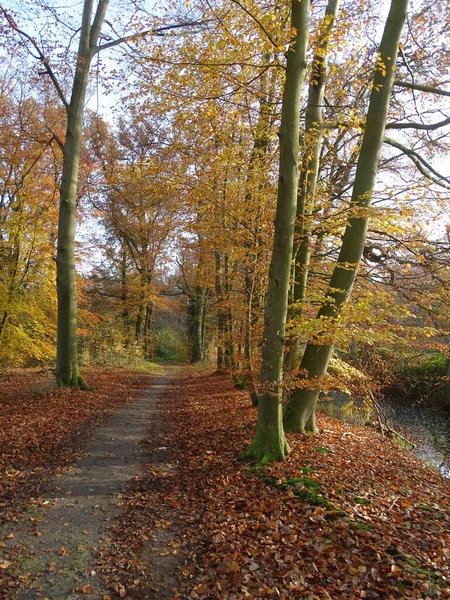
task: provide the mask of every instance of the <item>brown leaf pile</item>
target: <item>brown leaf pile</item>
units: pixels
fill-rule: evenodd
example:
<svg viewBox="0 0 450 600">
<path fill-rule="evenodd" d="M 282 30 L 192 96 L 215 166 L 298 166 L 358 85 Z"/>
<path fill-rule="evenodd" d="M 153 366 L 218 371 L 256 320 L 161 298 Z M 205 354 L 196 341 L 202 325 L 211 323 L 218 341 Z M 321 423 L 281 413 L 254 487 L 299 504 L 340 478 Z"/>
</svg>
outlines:
<svg viewBox="0 0 450 600">
<path fill-rule="evenodd" d="M 247 598 L 322 599 L 407 599 L 450 598 L 450 538 L 449 483 L 406 451 L 385 439 L 369 427 L 350 426 L 326 417 L 320 417 L 321 434 L 290 436 L 292 451 L 285 463 L 267 466 L 263 469 L 238 461 L 237 456 L 253 435 L 255 414 L 245 393 L 235 390 L 227 376 L 193 375 L 182 381 L 167 397 L 167 409 L 173 432 L 165 438 L 176 468 L 174 472 L 152 468 L 138 480 L 125 499 L 122 514 L 109 548 L 104 549 L 101 564 L 111 587 L 122 598 L 177 598 L 238 600 Z M 169 595 L 163 595 L 158 586 L 158 562 L 152 565 L 153 572 L 146 572 L 146 558 L 152 554 L 178 556 L 180 586 Z M 162 549 L 160 531 L 178 520 L 177 535 Z"/>
<path fill-rule="evenodd" d="M 81 449 L 88 431 L 101 423 L 107 415 L 135 398 L 138 390 L 149 387 L 152 378 L 147 374 L 118 369 L 112 370 L 87 369 L 82 373 L 87 382 L 95 387 L 91 390 L 85 390 L 54 387 L 54 375 L 53 371 L 23 370 L 14 370 L 0 380 L 0 522 L 15 520 L 16 512 L 28 504 L 31 497 L 38 496 L 49 476 L 56 469 L 74 461 L 77 452 Z"/>
</svg>

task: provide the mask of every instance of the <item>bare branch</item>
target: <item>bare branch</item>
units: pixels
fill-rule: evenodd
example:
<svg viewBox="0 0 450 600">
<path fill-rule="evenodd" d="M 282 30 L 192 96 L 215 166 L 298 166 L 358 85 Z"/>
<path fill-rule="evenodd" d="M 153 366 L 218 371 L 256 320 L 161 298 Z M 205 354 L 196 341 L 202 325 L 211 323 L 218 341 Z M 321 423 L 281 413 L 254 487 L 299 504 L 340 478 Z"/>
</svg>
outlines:
<svg viewBox="0 0 450 600">
<path fill-rule="evenodd" d="M 156 36 L 164 36 L 166 32 L 171 30 L 190 27 L 201 26 L 208 24 L 211 21 L 198 21 L 186 22 L 178 24 L 170 25 L 158 28 L 146 30 L 127 36 L 125 36 L 97 46 L 93 50 L 93 54 L 97 53 L 103 50 L 114 47 L 121 44 L 144 38 L 149 35 Z"/>
<path fill-rule="evenodd" d="M 418 123 L 414 122 L 404 123 L 391 123 L 386 125 L 386 129 L 404 129 L 411 128 L 421 130 L 425 130 L 430 131 L 435 130 L 450 124 L 450 117 L 441 121 L 431 124 Z"/>
<path fill-rule="evenodd" d="M 399 142 L 390 138 L 385 137 L 384 142 L 385 143 L 398 149 L 410 158 L 414 163 L 419 171 L 426 177 L 438 185 L 446 189 L 450 189 L 450 179 L 442 175 L 438 172 L 419 154 L 415 151 L 405 146 Z"/>
<path fill-rule="evenodd" d="M 439 89 L 441 88 L 436 88 L 429 86 L 422 85 L 408 82 L 397 80 L 394 81 L 394 86 L 403 87 L 414 90 L 422 91 L 444 96 L 450 96 L 450 91 Z"/>
<path fill-rule="evenodd" d="M 36 41 L 27 33 L 19 28 L 9 13 L 0 5 L 0 11 L 7 21 L 12 30 L 16 32 L 21 36 L 28 40 L 33 46 L 38 54 L 38 57 L 44 67 L 46 72 L 49 76 L 54 86 L 56 91 L 67 112 L 69 109 L 69 105 L 65 97 L 65 95 L 47 59 Z"/>
<path fill-rule="evenodd" d="M 90 29 L 90 47 L 91 51 L 95 51 L 96 47 L 97 41 L 101 33 L 101 28 L 105 19 L 107 8 L 108 8 L 109 0 L 100 0 L 98 4 L 94 20 Z"/>
</svg>

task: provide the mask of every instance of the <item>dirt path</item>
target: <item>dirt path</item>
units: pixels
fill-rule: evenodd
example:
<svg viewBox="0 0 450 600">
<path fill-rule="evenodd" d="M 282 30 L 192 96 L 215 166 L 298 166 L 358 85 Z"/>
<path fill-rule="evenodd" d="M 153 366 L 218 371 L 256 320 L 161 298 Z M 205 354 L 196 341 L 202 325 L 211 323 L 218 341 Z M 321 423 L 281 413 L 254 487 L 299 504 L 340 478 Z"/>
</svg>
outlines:
<svg viewBox="0 0 450 600">
<path fill-rule="evenodd" d="M 87 444 L 87 455 L 77 462 L 73 468 L 56 479 L 52 489 L 29 508 L 29 515 L 18 523 L 8 526 L 6 550 L 10 552 L 15 564 L 19 567 L 18 577 L 22 588 L 9 597 L 21 600 L 44 599 L 51 600 L 85 598 L 100 599 L 109 595 L 95 569 L 95 551 L 104 537 L 108 537 L 108 529 L 116 515 L 120 496 L 131 479 L 138 474 L 140 465 L 152 463 L 164 469 L 171 469 L 166 448 L 161 444 L 160 451 L 150 453 L 145 442 L 149 440 L 154 448 L 159 435 L 162 441 L 167 430 L 163 416 L 164 394 L 177 371 L 177 367 L 167 367 L 164 375 L 156 376 L 153 386 L 134 401 L 117 412 L 106 424 L 95 431 Z"/>
</svg>

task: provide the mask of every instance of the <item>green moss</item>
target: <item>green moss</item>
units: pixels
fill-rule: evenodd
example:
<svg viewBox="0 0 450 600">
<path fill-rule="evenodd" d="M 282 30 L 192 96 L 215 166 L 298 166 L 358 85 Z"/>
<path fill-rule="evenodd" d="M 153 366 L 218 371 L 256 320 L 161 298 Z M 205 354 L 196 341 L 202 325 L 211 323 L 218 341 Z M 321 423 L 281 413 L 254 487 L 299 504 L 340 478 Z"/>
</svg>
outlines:
<svg viewBox="0 0 450 600">
<path fill-rule="evenodd" d="M 294 488 L 293 493 L 307 503 L 317 506 L 321 506 L 329 510 L 334 510 L 335 508 L 333 504 L 321 493 L 321 484 L 315 480 L 306 477 L 290 478 L 286 480 L 286 485 Z"/>
<path fill-rule="evenodd" d="M 366 505 L 370 504 L 370 500 L 367 498 L 355 496 L 353 499 L 356 504 L 362 505 Z"/>
<path fill-rule="evenodd" d="M 309 474 L 313 473 L 317 471 L 318 470 L 312 467 L 304 466 L 299 468 L 300 472 L 306 475 Z"/>
<path fill-rule="evenodd" d="M 350 524 L 354 529 L 364 531 L 368 531 L 370 530 L 369 526 L 365 523 L 357 521 L 352 521 Z"/>
<path fill-rule="evenodd" d="M 318 453 L 323 455 L 327 455 L 331 454 L 331 451 L 326 448 L 317 446 L 319 447 L 315 447 L 315 449 Z"/>
</svg>

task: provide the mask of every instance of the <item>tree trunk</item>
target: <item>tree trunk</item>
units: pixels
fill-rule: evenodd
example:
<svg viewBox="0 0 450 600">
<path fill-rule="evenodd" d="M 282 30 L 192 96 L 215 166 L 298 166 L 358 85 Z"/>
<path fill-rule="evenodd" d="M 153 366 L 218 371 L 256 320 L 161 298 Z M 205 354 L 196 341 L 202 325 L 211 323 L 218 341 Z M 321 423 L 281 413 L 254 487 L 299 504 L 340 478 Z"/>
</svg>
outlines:
<svg viewBox="0 0 450 600">
<path fill-rule="evenodd" d="M 0 341 L 1 341 L 8 321 L 9 315 L 8 311 L 4 310 L 3 315 L 0 321 Z"/>
<path fill-rule="evenodd" d="M 305 144 L 302 161 L 297 204 L 297 217 L 294 235 L 294 277 L 292 301 L 289 311 L 289 318 L 299 320 L 302 316 L 306 295 L 307 283 L 311 253 L 311 242 L 309 221 L 314 208 L 320 161 L 320 153 L 323 139 L 322 128 L 323 121 L 322 110 L 324 100 L 328 51 L 330 35 L 339 9 L 340 0 L 329 0 L 321 28 L 321 34 L 314 54 L 309 86 L 308 100 L 305 119 Z M 287 370 L 291 371 L 298 367 L 300 347 L 298 338 L 294 338 L 286 357 L 285 366 Z"/>
<path fill-rule="evenodd" d="M 122 315 L 122 319 L 124 331 L 124 347 L 128 348 L 130 344 L 130 313 L 128 304 L 129 298 L 128 288 L 127 267 L 127 253 L 124 245 L 122 245 L 121 274 L 121 293 Z"/>
<path fill-rule="evenodd" d="M 282 377 L 288 294 L 297 198 L 300 107 L 301 92 L 306 64 L 306 52 L 308 37 L 308 20 L 310 8 L 310 0 L 293 0 L 291 22 L 292 38 L 287 55 L 286 76 L 283 93 L 282 110 L 279 136 L 280 140 L 280 150 L 278 192 L 273 249 L 269 273 L 262 351 L 261 381 L 263 392 L 259 400 L 257 426 L 254 440 L 244 456 L 254 458 L 263 463 L 274 460 L 282 461 L 290 450 L 284 435 L 282 420 Z"/>
<path fill-rule="evenodd" d="M 231 296 L 232 288 L 230 272 L 229 257 L 227 253 L 224 257 L 224 286 L 227 305 L 225 316 L 225 330 L 226 334 L 225 341 L 225 365 L 227 369 L 235 370 L 236 366 L 235 357 L 234 334 L 234 316 L 231 307 Z"/>
<path fill-rule="evenodd" d="M 84 0 L 79 46 L 70 102 L 67 107 L 67 125 L 66 138 L 64 146 L 58 229 L 57 258 L 57 287 L 58 305 L 56 379 L 58 384 L 70 386 L 85 386 L 79 373 L 78 362 L 77 331 L 77 300 L 75 258 L 75 232 L 79 166 L 84 108 L 90 65 L 108 6 L 108 0 L 100 0 L 92 26 L 91 21 L 93 9 L 93 0 Z"/>
<path fill-rule="evenodd" d="M 204 315 L 206 307 L 205 299 L 206 299 L 207 290 L 197 285 L 195 288 L 195 295 L 192 299 L 191 314 L 191 331 L 192 353 L 191 362 L 193 363 L 202 361 L 204 357 L 204 329 L 205 319 Z"/>
<path fill-rule="evenodd" d="M 307 373 L 308 388 L 299 388 L 292 393 L 285 410 L 284 424 L 287 431 L 315 431 L 315 413 L 317 400 L 320 390 L 320 380 L 326 373 L 334 347 L 332 341 L 332 328 L 337 324 L 342 307 L 349 297 L 355 280 L 365 244 L 369 213 L 388 112 L 395 71 L 396 60 L 400 38 L 407 12 L 408 0 L 392 0 L 390 10 L 385 27 L 374 72 L 374 79 L 367 116 L 366 125 L 357 165 L 352 195 L 350 211 L 351 216 L 347 224 L 337 262 L 331 277 L 327 293 L 317 317 L 323 325 L 322 331 L 309 341 L 299 369 Z M 310 385 L 315 378 L 317 385 Z"/>
<path fill-rule="evenodd" d="M 218 339 L 217 346 L 217 371 L 219 372 L 227 369 L 226 342 L 225 342 L 227 330 L 227 320 L 226 311 L 224 305 L 224 289 L 223 280 L 222 257 L 220 253 L 216 251 L 215 254 L 215 266 L 216 270 L 215 275 L 215 288 L 217 312 L 217 335 Z"/>
</svg>

